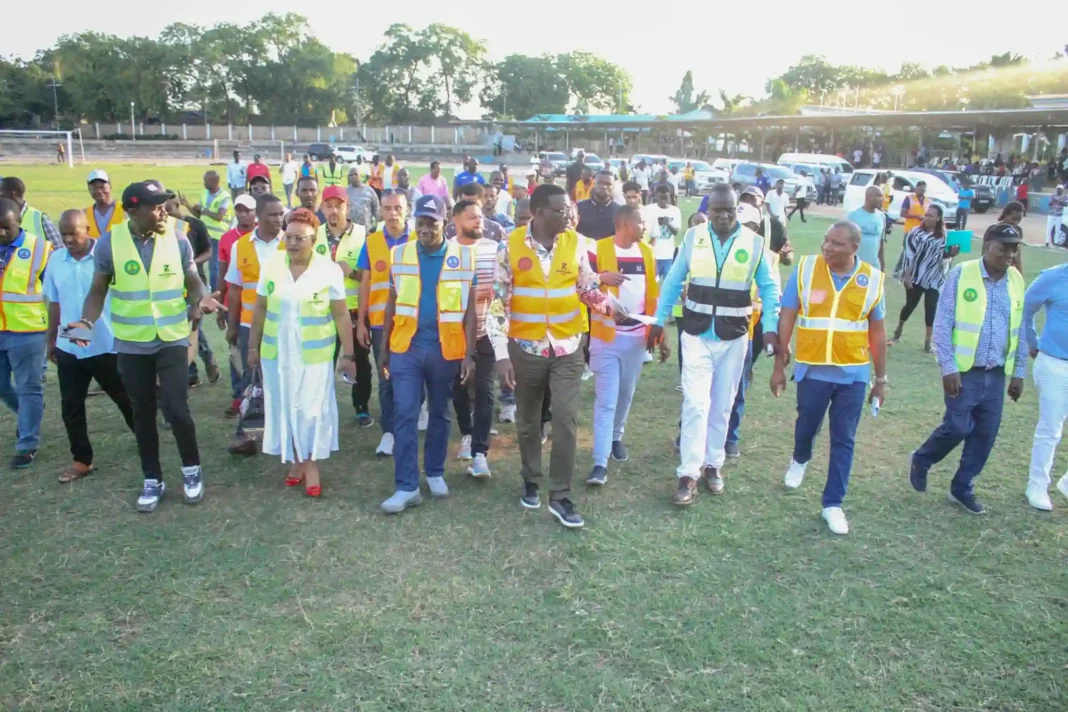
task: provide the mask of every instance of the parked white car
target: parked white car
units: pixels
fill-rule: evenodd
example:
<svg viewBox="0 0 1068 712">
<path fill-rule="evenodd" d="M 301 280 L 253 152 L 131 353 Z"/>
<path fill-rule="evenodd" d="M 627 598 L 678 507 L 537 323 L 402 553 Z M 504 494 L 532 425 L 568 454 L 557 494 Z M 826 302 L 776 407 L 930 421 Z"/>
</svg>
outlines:
<svg viewBox="0 0 1068 712">
<path fill-rule="evenodd" d="M 676 158 L 668 161 L 668 169 L 677 168 L 680 176 L 684 170 L 686 163 L 690 163 L 694 170 L 694 177 L 695 187 L 698 194 L 710 193 L 714 184 L 719 183 L 726 183 L 729 179 L 729 172 L 717 169 L 706 161 L 695 159 Z"/>
<path fill-rule="evenodd" d="M 899 221 L 901 208 L 904 198 L 912 194 L 916 183 L 922 181 L 926 183 L 926 195 L 943 210 L 945 223 L 949 226 L 955 226 L 958 203 L 957 193 L 938 177 L 930 174 L 904 170 L 892 170 L 893 192 L 888 212 L 891 218 Z M 865 190 L 874 183 L 875 175 L 879 172 L 872 169 L 860 169 L 854 171 L 847 184 L 843 201 L 843 207 L 846 213 L 863 206 Z"/>
<path fill-rule="evenodd" d="M 364 162 L 369 162 L 372 154 L 360 146 L 345 145 L 347 146 L 339 146 L 335 147 L 334 152 L 337 161 L 344 163 L 354 163 L 357 157 L 361 157 Z"/>
<path fill-rule="evenodd" d="M 826 154 L 800 153 L 783 153 L 776 162 L 781 165 L 790 164 L 801 164 L 811 166 L 817 169 L 822 168 L 837 168 L 839 172 L 847 176 L 854 172 L 854 166 L 844 159 L 834 155 Z M 814 170 L 813 176 L 820 171 Z"/>
</svg>

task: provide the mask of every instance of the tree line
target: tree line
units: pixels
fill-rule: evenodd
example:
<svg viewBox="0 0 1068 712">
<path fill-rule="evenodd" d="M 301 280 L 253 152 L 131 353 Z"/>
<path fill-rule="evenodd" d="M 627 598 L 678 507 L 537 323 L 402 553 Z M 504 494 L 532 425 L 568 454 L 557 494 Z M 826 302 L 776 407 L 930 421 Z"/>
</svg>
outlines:
<svg viewBox="0 0 1068 712">
<path fill-rule="evenodd" d="M 123 122 L 130 120 L 131 104 L 135 119 L 148 122 L 298 125 L 326 124 L 427 125 L 454 117 L 459 108 L 477 100 L 487 118 L 525 119 L 538 114 L 631 113 L 641 109 L 630 103 L 632 83 L 625 69 L 585 51 L 537 56 L 511 54 L 498 61 L 489 61 L 486 43 L 457 28 L 437 22 L 419 30 L 401 22 L 388 27 L 378 48 L 362 63 L 350 54 L 332 51 L 314 36 L 304 16 L 269 14 L 247 24 L 220 23 L 208 28 L 180 22 L 169 25 L 155 38 L 118 36 L 91 31 L 64 36 L 30 60 L 0 58 L 0 127 L 48 126 L 56 118 L 65 127 L 82 121 Z M 768 81 L 763 98 L 698 91 L 688 70 L 672 100 L 677 114 L 707 107 L 721 114 L 792 114 L 803 104 L 822 103 L 881 109 L 940 110 L 1025 107 L 1027 94 L 1068 93 L 1068 72 L 1062 60 L 1058 72 L 1031 65 L 1019 55 L 1004 54 L 970 67 L 929 69 L 907 62 L 896 74 L 864 67 L 831 64 L 821 56 L 809 55 Z"/>
</svg>

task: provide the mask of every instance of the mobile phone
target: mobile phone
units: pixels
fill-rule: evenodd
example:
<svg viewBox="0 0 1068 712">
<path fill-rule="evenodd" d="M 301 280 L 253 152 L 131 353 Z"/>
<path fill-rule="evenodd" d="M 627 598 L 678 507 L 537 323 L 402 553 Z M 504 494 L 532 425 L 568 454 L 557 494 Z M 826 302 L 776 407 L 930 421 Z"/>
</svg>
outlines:
<svg viewBox="0 0 1068 712">
<path fill-rule="evenodd" d="M 87 342 L 91 341 L 92 335 L 92 331 L 83 327 L 71 328 L 67 326 L 62 326 L 58 335 L 62 338 Z"/>
</svg>

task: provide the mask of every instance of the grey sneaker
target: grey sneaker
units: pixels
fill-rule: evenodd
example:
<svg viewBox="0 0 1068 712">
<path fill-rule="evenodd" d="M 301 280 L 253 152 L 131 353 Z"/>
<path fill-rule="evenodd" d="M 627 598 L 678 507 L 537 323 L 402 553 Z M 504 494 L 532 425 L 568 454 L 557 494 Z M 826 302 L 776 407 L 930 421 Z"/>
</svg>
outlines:
<svg viewBox="0 0 1068 712">
<path fill-rule="evenodd" d="M 538 485 L 534 483 L 525 483 L 524 488 L 524 492 L 521 498 L 521 505 L 527 509 L 540 509 L 540 498 Z"/>
<path fill-rule="evenodd" d="M 410 492 L 398 490 L 389 498 L 381 504 L 382 511 L 386 513 L 393 514 L 403 512 L 406 508 L 417 506 L 422 503 L 422 498 L 419 490 Z"/>
<path fill-rule="evenodd" d="M 437 498 L 443 498 L 449 496 L 449 490 L 446 482 L 444 476 L 439 476 L 435 477 L 428 477 L 426 478 L 432 497 Z"/>
<path fill-rule="evenodd" d="M 491 473 L 485 453 L 480 453 L 475 455 L 472 463 L 468 468 L 468 473 L 473 477 L 481 479 L 490 478 Z"/>
<path fill-rule="evenodd" d="M 155 479 L 145 479 L 143 490 L 137 501 L 136 508 L 139 513 L 151 513 L 155 511 L 164 494 L 165 486 L 162 481 Z"/>
<path fill-rule="evenodd" d="M 607 479 L 607 469 L 603 466 L 598 466 L 593 467 L 586 481 L 586 485 L 597 486 L 601 486 L 605 484 Z"/>
<path fill-rule="evenodd" d="M 584 525 L 584 520 L 577 512 L 572 502 L 566 498 L 550 501 L 549 506 L 549 511 L 564 527 L 573 529 L 582 528 Z"/>
<path fill-rule="evenodd" d="M 740 457 L 740 450 L 738 442 L 725 442 L 725 452 L 727 457 L 734 458 Z"/>
<path fill-rule="evenodd" d="M 627 461 L 629 457 L 628 452 L 621 441 L 613 441 L 611 445 L 611 459 L 621 462 Z"/>
</svg>

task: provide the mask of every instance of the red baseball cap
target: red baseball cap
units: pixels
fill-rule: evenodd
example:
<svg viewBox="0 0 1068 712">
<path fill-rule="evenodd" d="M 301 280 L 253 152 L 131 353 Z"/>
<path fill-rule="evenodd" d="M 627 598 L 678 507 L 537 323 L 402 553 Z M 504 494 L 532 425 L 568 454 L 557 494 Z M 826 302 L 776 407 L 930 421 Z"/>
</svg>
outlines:
<svg viewBox="0 0 1068 712">
<path fill-rule="evenodd" d="M 322 194 L 321 200 L 324 202 L 333 199 L 339 200 L 342 202 L 347 202 L 347 194 L 345 189 L 337 185 L 333 185 L 327 187 Z"/>
</svg>

